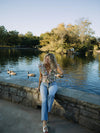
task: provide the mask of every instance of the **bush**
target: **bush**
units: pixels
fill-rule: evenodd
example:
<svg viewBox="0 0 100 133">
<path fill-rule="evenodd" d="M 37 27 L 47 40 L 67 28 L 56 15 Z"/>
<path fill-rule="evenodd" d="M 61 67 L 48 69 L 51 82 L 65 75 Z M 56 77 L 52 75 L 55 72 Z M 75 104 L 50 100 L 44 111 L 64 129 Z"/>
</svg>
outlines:
<svg viewBox="0 0 100 133">
<path fill-rule="evenodd" d="M 86 45 L 84 45 L 80 47 L 78 51 L 79 52 L 81 53 L 79 54 L 85 54 L 85 53 L 88 49 Z"/>
</svg>

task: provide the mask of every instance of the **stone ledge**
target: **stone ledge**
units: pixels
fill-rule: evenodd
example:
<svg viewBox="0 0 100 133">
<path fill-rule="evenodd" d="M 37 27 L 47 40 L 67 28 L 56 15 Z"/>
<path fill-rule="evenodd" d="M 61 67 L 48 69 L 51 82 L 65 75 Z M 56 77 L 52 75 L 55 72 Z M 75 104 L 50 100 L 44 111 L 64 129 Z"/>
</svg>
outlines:
<svg viewBox="0 0 100 133">
<path fill-rule="evenodd" d="M 83 93 L 85 96 L 86 94 L 86 93 L 74 90 L 70 89 L 72 90 L 64 89 L 65 90 L 58 89 L 58 91 L 55 97 L 55 99 L 53 105 L 52 111 L 51 113 L 58 115 L 59 115 L 65 118 L 73 121 L 79 123 L 79 124 L 84 126 L 97 132 L 98 133 L 100 132 L 100 106 L 99 100 L 100 98 L 98 95 L 94 95 L 94 99 L 96 98 L 96 100 L 98 99 L 99 101 L 96 101 L 96 102 L 93 100 L 88 98 L 93 98 L 93 95 L 89 95 L 88 93 L 87 96 L 91 96 L 90 97 L 83 100 Z M 0 81 L 0 98 L 8 100 L 12 102 L 25 105 L 26 106 L 33 107 L 37 108 L 36 107 L 41 105 L 41 98 L 40 93 L 35 90 L 35 88 L 21 85 L 5 81 Z M 90 101 L 94 101 L 93 103 Z M 78 96 L 77 94 L 78 92 Z"/>
<path fill-rule="evenodd" d="M 70 98 L 73 98 L 73 102 L 78 101 L 83 101 L 85 104 L 85 102 L 88 103 L 93 104 L 97 106 L 98 104 L 100 107 L 100 95 L 92 94 L 78 90 L 66 88 L 62 89 L 59 89 L 57 93 L 58 94 L 62 95 L 63 97 L 64 95 L 66 99 L 66 96 Z"/>
</svg>

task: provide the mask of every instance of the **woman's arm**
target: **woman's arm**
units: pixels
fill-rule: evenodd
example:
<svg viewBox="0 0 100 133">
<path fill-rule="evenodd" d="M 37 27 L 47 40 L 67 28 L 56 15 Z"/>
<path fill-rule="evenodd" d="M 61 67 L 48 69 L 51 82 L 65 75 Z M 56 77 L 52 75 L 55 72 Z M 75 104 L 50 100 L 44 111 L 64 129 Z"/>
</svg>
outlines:
<svg viewBox="0 0 100 133">
<path fill-rule="evenodd" d="M 39 82 L 38 89 L 40 92 L 40 87 L 42 79 L 42 73 L 40 71 Z"/>
<path fill-rule="evenodd" d="M 63 76 L 63 71 L 59 65 L 57 65 L 57 72 L 60 74 L 57 74 L 57 78 L 58 77 L 62 78 Z"/>
</svg>

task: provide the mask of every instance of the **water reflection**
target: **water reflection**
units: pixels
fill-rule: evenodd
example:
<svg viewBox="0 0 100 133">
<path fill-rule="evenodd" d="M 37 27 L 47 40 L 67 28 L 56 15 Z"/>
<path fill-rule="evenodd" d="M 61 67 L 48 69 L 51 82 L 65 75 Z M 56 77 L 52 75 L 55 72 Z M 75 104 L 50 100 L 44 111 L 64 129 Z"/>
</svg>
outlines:
<svg viewBox="0 0 100 133">
<path fill-rule="evenodd" d="M 98 62 L 98 75 L 100 78 L 100 51 L 98 54 L 95 50 L 93 53 L 93 55 L 96 61 L 97 59 Z"/>
<path fill-rule="evenodd" d="M 57 60 L 57 63 L 60 64 L 61 67 L 65 69 L 69 66 L 70 67 L 77 67 L 75 66 L 79 67 L 77 66 L 82 67 L 84 66 L 82 65 L 88 64 L 86 63 L 91 62 L 95 60 L 95 58 L 93 56 L 89 55 L 88 57 L 84 56 L 83 57 L 81 56 L 71 55 L 63 54 L 65 55 L 57 54 L 54 53 Z M 45 53 L 43 53 L 39 55 L 40 60 L 42 61 L 45 55 Z"/>
<path fill-rule="evenodd" d="M 0 49 L 0 65 L 4 67 L 10 62 L 10 64 L 15 65 L 17 65 L 19 61 L 20 58 L 20 63 L 22 59 L 22 61 L 25 60 L 26 60 L 26 62 L 28 65 L 30 61 L 31 63 L 34 57 L 33 56 L 33 55 L 37 57 L 39 55 L 37 54 L 31 49 L 30 50 L 24 49 L 25 50 L 19 49 L 21 50 L 15 49 Z"/>
<path fill-rule="evenodd" d="M 55 54 L 57 61 L 57 63 L 61 66 L 64 71 L 64 78 L 62 79 L 57 79 L 58 85 L 65 88 L 66 87 L 72 89 L 76 89 L 89 92 L 91 93 L 100 94 L 100 87 L 99 89 L 100 83 L 99 84 L 100 78 L 100 54 L 95 53 L 95 54 L 90 53 L 88 56 L 81 56 L 67 55 Z M 2 71 L 2 73 L 0 73 L 0 75 L 7 76 L 5 77 L 9 76 L 6 72 L 7 69 L 11 69 L 18 73 L 17 74 L 16 76 L 10 76 L 16 79 L 18 78 L 25 79 L 38 82 L 39 78 L 39 72 L 38 65 L 40 61 L 43 61 L 44 56 L 46 53 L 39 54 L 39 55 L 31 49 L 27 50 L 26 49 L 22 50 L 14 49 L 0 49 L 0 71 Z M 27 74 L 28 70 L 31 73 L 35 73 L 36 75 L 36 77 L 27 78 Z"/>
</svg>

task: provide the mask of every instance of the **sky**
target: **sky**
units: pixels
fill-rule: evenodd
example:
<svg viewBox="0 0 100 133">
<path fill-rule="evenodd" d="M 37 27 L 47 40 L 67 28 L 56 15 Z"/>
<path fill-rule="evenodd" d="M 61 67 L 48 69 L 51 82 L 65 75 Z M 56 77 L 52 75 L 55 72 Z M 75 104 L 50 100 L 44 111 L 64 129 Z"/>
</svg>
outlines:
<svg viewBox="0 0 100 133">
<path fill-rule="evenodd" d="M 72 25 L 76 24 L 79 19 L 83 18 L 87 19 L 92 23 L 91 26 L 91 27 L 95 33 L 94 36 L 99 37 L 100 37 L 100 0 L 0 0 L 0 26 L 3 25 L 7 30 L 8 31 L 15 30 L 19 32 L 20 34 L 24 34 L 30 31 L 34 34 L 32 35 L 41 36 L 39 35 L 46 32 L 50 32 L 52 29 L 57 27 L 59 23 L 64 23 L 65 25 L 72 24 Z"/>
</svg>

